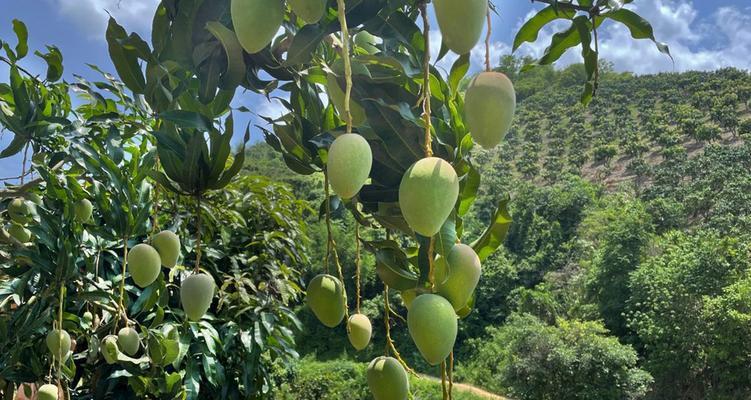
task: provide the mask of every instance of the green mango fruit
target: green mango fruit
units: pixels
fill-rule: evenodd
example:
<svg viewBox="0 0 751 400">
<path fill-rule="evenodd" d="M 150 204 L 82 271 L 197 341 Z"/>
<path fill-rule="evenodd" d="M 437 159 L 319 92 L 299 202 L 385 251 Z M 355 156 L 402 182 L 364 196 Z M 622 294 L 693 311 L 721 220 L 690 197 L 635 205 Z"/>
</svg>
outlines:
<svg viewBox="0 0 751 400">
<path fill-rule="evenodd" d="M 168 268 L 172 268 L 176 265 L 180 252 L 181 243 L 179 238 L 173 231 L 165 230 L 158 233 L 152 237 L 151 244 L 157 251 L 159 253 L 162 265 Z"/>
<path fill-rule="evenodd" d="M 161 259 L 159 253 L 150 245 L 141 243 L 135 246 L 128 253 L 127 261 L 133 280 L 139 287 L 144 288 L 152 284 L 157 278 L 161 271 Z"/>
<path fill-rule="evenodd" d="M 82 320 L 82 321 L 87 324 L 91 324 L 93 320 L 93 315 L 91 312 L 87 311 L 83 313 Z"/>
<path fill-rule="evenodd" d="M 71 348 L 71 338 L 67 331 L 64 330 L 54 329 L 47 334 L 46 339 L 46 344 L 54 359 L 59 359 L 63 362 L 68 359 Z"/>
<path fill-rule="evenodd" d="M 478 42 L 481 36 L 488 9 L 488 0 L 466 0 L 462 1 L 452 0 L 433 0 L 435 12 L 444 45 L 457 54 L 468 54 Z"/>
<path fill-rule="evenodd" d="M 354 43 L 366 53 L 372 55 L 378 53 L 380 50 L 376 47 L 378 43 L 377 37 L 373 35 L 366 31 L 362 31 L 354 35 Z"/>
<path fill-rule="evenodd" d="M 315 24 L 322 18 L 327 8 L 327 0 L 287 0 L 293 12 L 304 21 L 308 24 Z"/>
<path fill-rule="evenodd" d="M 438 257 L 435 262 L 435 273 L 437 292 L 450 301 L 456 311 L 460 310 L 466 306 L 479 281 L 481 270 L 481 263 L 479 258 L 475 251 L 469 246 L 465 244 L 455 244 L 449 252 L 446 257 Z"/>
<path fill-rule="evenodd" d="M 28 223 L 32 220 L 32 208 L 30 204 L 25 199 L 21 198 L 14 198 L 8 205 L 7 210 L 10 217 L 12 221 L 18 223 L 16 224 L 24 225 Z"/>
<path fill-rule="evenodd" d="M 441 296 L 433 294 L 424 294 L 416 297 L 408 311 L 408 329 L 416 346 L 429 365 L 439 365 L 451 353 L 457 336 L 458 322 L 454 309 L 450 302 Z"/>
<path fill-rule="evenodd" d="M 32 235 L 30 230 L 16 223 L 11 223 L 7 230 L 9 235 L 17 240 L 22 243 L 27 243 L 31 241 Z"/>
<path fill-rule="evenodd" d="M 79 222 L 86 222 L 90 220 L 93 212 L 93 206 L 91 202 L 87 199 L 82 199 L 77 202 L 74 207 L 74 211 L 75 219 Z"/>
<path fill-rule="evenodd" d="M 118 339 L 114 336 L 111 335 L 104 338 L 100 350 L 107 364 L 113 364 L 117 361 L 120 351 L 118 347 L 117 340 Z"/>
<path fill-rule="evenodd" d="M 416 232 L 427 237 L 431 237 L 437 233 L 453 210 L 459 194 L 459 180 L 455 171 L 451 164 L 440 158 L 431 157 L 419 160 L 408 169 L 402 179 L 399 189 L 399 203 L 403 216 L 411 228 Z"/>
<path fill-rule="evenodd" d="M 285 7 L 282 0 L 231 0 L 230 12 L 233 25 L 238 40 L 245 51 L 251 54 L 258 53 L 271 43 L 281 26 L 284 19 L 285 11 Z"/>
<path fill-rule="evenodd" d="M 367 380 L 369 388 L 375 400 L 407 400 L 409 393 L 409 382 L 407 374 L 402 365 L 395 358 L 382 356 L 372 360 L 367 369 Z"/>
<path fill-rule="evenodd" d="M 367 347 L 370 341 L 372 333 L 372 325 L 368 317 L 362 314 L 352 314 L 348 320 L 347 325 L 347 330 L 349 341 L 356 350 L 360 351 Z"/>
<path fill-rule="evenodd" d="M 344 112 L 345 92 L 339 82 L 337 76 L 331 73 L 327 74 L 327 83 L 326 87 L 328 96 L 338 113 L 341 119 L 345 120 Z M 364 124 L 367 119 L 365 111 L 354 99 L 350 99 L 350 111 L 353 126 L 359 126 Z"/>
<path fill-rule="evenodd" d="M 498 145 L 508 132 L 512 124 L 516 106 L 516 96 L 512 82 L 501 72 L 480 72 L 470 83 L 466 91 L 464 111 L 466 118 L 466 122 L 473 140 L 484 148 L 489 149 Z"/>
<path fill-rule="evenodd" d="M 344 317 L 346 305 L 343 297 L 344 289 L 339 279 L 333 276 L 325 274 L 320 274 L 313 278 L 308 285 L 306 293 L 306 302 L 321 323 L 330 328 L 337 327 Z"/>
<path fill-rule="evenodd" d="M 126 355 L 132 356 L 136 354 L 140 346 L 140 339 L 137 331 L 130 327 L 126 327 L 119 330 L 117 337 L 118 346 Z"/>
<path fill-rule="evenodd" d="M 343 199 L 349 199 L 353 197 L 358 193 L 369 177 L 372 165 L 373 158 L 370 146 L 366 140 L 361 136 L 357 134 L 345 134 L 338 137 L 331 145 L 328 152 L 327 169 L 330 184 L 333 191 Z"/>
<path fill-rule="evenodd" d="M 56 385 L 48 384 L 43 384 L 37 392 L 37 400 L 58 400 L 58 388 Z"/>
<path fill-rule="evenodd" d="M 210 307 L 212 302 L 216 286 L 213 277 L 204 273 L 197 273 L 189 276 L 183 280 L 180 292 L 181 302 L 185 313 L 189 320 L 194 321 L 200 321 Z"/>
</svg>

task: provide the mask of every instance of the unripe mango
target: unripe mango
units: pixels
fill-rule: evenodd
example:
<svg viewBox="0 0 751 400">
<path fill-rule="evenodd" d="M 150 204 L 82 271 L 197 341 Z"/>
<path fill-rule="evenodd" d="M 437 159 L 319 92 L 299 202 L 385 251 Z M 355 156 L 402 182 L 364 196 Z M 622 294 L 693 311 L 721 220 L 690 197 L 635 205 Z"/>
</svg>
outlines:
<svg viewBox="0 0 751 400">
<path fill-rule="evenodd" d="M 32 235 L 30 230 L 16 223 L 11 223 L 8 228 L 8 232 L 10 236 L 11 236 L 17 240 L 22 243 L 26 243 L 30 242 Z"/>
<path fill-rule="evenodd" d="M 117 362 L 118 356 L 120 352 L 117 342 L 117 338 L 111 335 L 104 338 L 100 350 L 107 364 L 112 364 Z"/>
<path fill-rule="evenodd" d="M 417 348 L 428 363 L 434 365 L 441 363 L 452 351 L 457 336 L 458 324 L 455 312 L 450 302 L 441 296 L 433 294 L 424 294 L 419 296 L 413 301 L 408 313 L 408 328 L 411 336 Z"/>
<path fill-rule="evenodd" d="M 345 134 L 338 137 L 331 145 L 328 152 L 327 171 L 332 190 L 343 199 L 349 199 L 353 197 L 358 193 L 369 177 L 372 165 L 373 156 L 370 146 L 366 140 L 361 136 L 357 134 Z"/>
<path fill-rule="evenodd" d="M 87 199 L 82 199 L 77 202 L 74 207 L 74 211 L 75 219 L 80 222 L 85 222 L 89 221 L 92 215 L 93 209 L 92 203 Z"/>
<path fill-rule="evenodd" d="M 212 302 L 216 285 L 212 276 L 204 273 L 199 273 L 190 276 L 183 280 L 180 293 L 181 301 L 184 311 L 189 320 L 194 321 L 200 321 L 210 307 Z"/>
<path fill-rule="evenodd" d="M 231 0 L 231 17 L 235 33 L 241 45 L 245 51 L 251 54 L 257 53 L 264 49 L 273 39 L 276 35 L 284 19 L 285 7 L 282 0 Z"/>
<path fill-rule="evenodd" d="M 473 140 L 484 148 L 489 149 L 498 145 L 508 132 L 511 126 L 515 112 L 516 104 L 516 96 L 512 82 L 501 72 L 481 72 L 471 81 L 466 92 L 464 111 L 466 118 L 466 122 Z"/>
<path fill-rule="evenodd" d="M 435 264 L 435 272 L 436 284 L 439 294 L 449 300 L 455 310 L 458 311 L 464 308 L 478 284 L 481 272 L 481 263 L 479 258 L 475 251 L 469 246 L 465 244 L 455 244 L 445 258 L 441 257 L 437 258 Z"/>
<path fill-rule="evenodd" d="M 352 314 L 348 320 L 347 325 L 347 330 L 349 341 L 356 350 L 360 351 L 367 347 L 370 341 L 372 333 L 372 325 L 368 317 L 362 314 Z"/>
<path fill-rule="evenodd" d="M 71 339 L 67 331 L 63 330 L 55 329 L 50 331 L 46 337 L 46 344 L 54 359 L 59 359 L 63 362 L 66 361 L 69 356 L 71 345 Z"/>
<path fill-rule="evenodd" d="M 50 384 L 44 384 L 39 388 L 36 399 L 41 400 L 58 400 L 58 387 L 54 385 Z"/>
<path fill-rule="evenodd" d="M 304 21 L 308 24 L 316 24 L 322 17 L 326 10 L 327 0 L 287 0 L 293 12 Z"/>
<path fill-rule="evenodd" d="M 130 327 L 126 327 L 119 330 L 118 335 L 117 343 L 119 348 L 127 355 L 132 356 L 138 351 L 140 345 L 140 341 L 138 333 L 136 330 Z"/>
<path fill-rule="evenodd" d="M 151 244 L 157 251 L 159 253 L 162 265 L 168 268 L 172 268 L 176 265 L 180 252 L 180 248 L 181 246 L 179 237 L 173 232 L 168 230 L 164 230 L 153 236 Z"/>
<path fill-rule="evenodd" d="M 161 270 L 161 259 L 159 253 L 150 245 L 141 243 L 135 246 L 128 253 L 127 261 L 133 280 L 139 287 L 144 288 L 153 283 L 157 278 Z"/>
<path fill-rule="evenodd" d="M 404 219 L 415 232 L 427 237 L 431 237 L 439 231 L 453 209 L 457 200 L 459 192 L 459 180 L 453 167 L 443 159 L 434 157 L 420 159 L 408 169 L 402 179 L 399 189 L 399 203 Z"/>
<path fill-rule="evenodd" d="M 486 16 L 488 9 L 488 0 L 465 0 L 461 1 L 453 0 L 434 0 L 434 4 L 436 16 L 444 44 L 451 50 L 458 54 L 468 54 L 479 41 L 485 22 Z"/>
<path fill-rule="evenodd" d="M 334 106 L 342 120 L 346 120 L 344 104 L 345 100 L 345 89 L 339 84 L 337 76 L 331 73 L 327 74 L 327 93 L 330 100 Z M 365 111 L 360 105 L 351 98 L 350 101 L 350 111 L 353 126 L 359 126 L 364 124 L 367 118 Z"/>
<path fill-rule="evenodd" d="M 7 208 L 8 213 L 12 221 L 22 225 L 26 224 L 30 222 L 32 218 L 32 208 L 28 202 L 24 199 L 19 197 L 20 198 L 14 198 L 9 204 Z"/>
<path fill-rule="evenodd" d="M 371 361 L 367 370 L 367 380 L 369 388 L 375 400 L 407 400 L 409 392 L 409 380 L 406 372 L 400 363 L 395 358 L 382 356 Z"/>
<path fill-rule="evenodd" d="M 336 327 L 342 320 L 344 316 L 346 306 L 343 294 L 344 290 L 341 282 L 335 277 L 324 273 L 313 278 L 308 285 L 306 293 L 306 302 L 321 323 L 330 328 Z"/>
</svg>

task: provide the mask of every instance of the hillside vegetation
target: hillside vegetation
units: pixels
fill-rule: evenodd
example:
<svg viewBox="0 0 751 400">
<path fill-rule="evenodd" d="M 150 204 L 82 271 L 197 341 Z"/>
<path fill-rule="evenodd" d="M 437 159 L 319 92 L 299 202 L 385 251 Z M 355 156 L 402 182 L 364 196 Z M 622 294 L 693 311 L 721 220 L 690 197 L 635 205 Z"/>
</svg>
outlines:
<svg viewBox="0 0 751 400">
<path fill-rule="evenodd" d="M 485 262 L 472 313 L 463 322 L 457 347 L 456 379 L 519 399 L 738 399 L 751 397 L 751 256 L 748 232 L 751 222 L 751 123 L 749 116 L 751 75 L 735 69 L 642 76 L 615 72 L 603 62 L 600 90 L 589 108 L 579 105 L 580 85 L 585 76 L 581 64 L 558 71 L 544 66 L 520 74 L 522 60 L 504 57 L 499 68 L 514 80 L 520 104 L 514 126 L 503 144 L 494 150 L 475 153 L 483 184 L 463 227 L 468 238 L 478 237 L 480 227 L 490 219 L 494 204 L 508 196 L 514 221 L 504 246 Z M 366 351 L 354 354 L 347 345 L 343 326 L 333 330 L 319 326 L 304 306 L 297 312 L 305 326 L 298 340 L 304 357 L 297 368 L 352 368 L 351 360 L 364 362 L 383 351 L 382 286 L 373 272 L 373 258 L 364 256 L 363 310 L 374 322 L 374 342 Z M 291 184 L 297 195 L 311 203 L 310 221 L 317 221 L 322 198 L 322 177 L 293 175 L 266 144 L 251 147 L 244 173 L 265 175 Z M 353 271 L 355 245 L 350 214 L 335 206 L 335 234 L 346 273 Z M 397 316 L 392 333 L 402 355 L 416 370 L 436 376 L 438 372 L 426 366 L 407 337 L 405 325 Z M 313 239 L 311 260 L 322 259 L 326 240 L 321 224 L 312 223 L 309 233 Z M 318 383 L 315 374 L 298 374 L 293 379 L 280 373 L 279 379 L 300 388 Z M 388 297 L 397 315 L 407 314 L 398 296 L 393 293 Z M 308 280 L 322 269 L 315 261 L 305 275 Z M 293 389 L 288 396 L 302 399 L 303 391 Z M 356 390 L 347 396 L 361 398 Z M 363 385 L 353 377 L 352 386 Z"/>
</svg>

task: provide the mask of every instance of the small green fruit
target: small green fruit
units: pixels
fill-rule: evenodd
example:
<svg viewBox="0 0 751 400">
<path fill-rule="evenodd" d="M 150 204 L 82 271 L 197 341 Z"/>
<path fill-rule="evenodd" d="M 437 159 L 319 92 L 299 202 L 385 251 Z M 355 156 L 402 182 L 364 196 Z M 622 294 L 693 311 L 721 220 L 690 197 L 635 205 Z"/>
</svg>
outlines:
<svg viewBox="0 0 751 400">
<path fill-rule="evenodd" d="M 344 300 L 342 283 L 336 277 L 329 275 L 321 274 L 312 279 L 307 288 L 306 302 L 318 319 L 326 326 L 332 328 L 337 326 L 343 320 L 346 305 Z"/>
<path fill-rule="evenodd" d="M 93 315 L 91 312 L 87 311 L 83 314 L 82 319 L 82 321 L 85 323 L 90 324 L 93 320 Z"/>
<path fill-rule="evenodd" d="M 269 45 L 276 35 L 284 20 L 285 8 L 284 4 L 282 0 L 231 0 L 231 18 L 236 35 L 240 43 L 247 53 L 254 54 L 259 52 Z"/>
<path fill-rule="evenodd" d="M 30 222 L 32 218 L 32 208 L 28 202 L 22 198 L 14 198 L 9 204 L 7 208 L 10 217 L 12 221 L 18 224 L 24 225 Z"/>
<path fill-rule="evenodd" d="M 11 236 L 17 240 L 22 243 L 27 243 L 31 241 L 32 235 L 30 230 L 16 223 L 11 223 L 8 228 L 8 232 Z"/>
<path fill-rule="evenodd" d="M 180 252 L 180 248 L 181 246 L 179 237 L 173 232 L 168 230 L 164 230 L 153 236 L 152 241 L 152 246 L 156 249 L 160 256 L 162 265 L 168 268 L 172 268 L 176 265 Z"/>
<path fill-rule="evenodd" d="M 435 13 L 442 36 L 443 42 L 448 48 L 458 54 L 468 54 L 478 42 L 482 32 L 488 8 L 488 0 L 466 0 L 462 1 L 452 0 L 434 0 Z"/>
<path fill-rule="evenodd" d="M 315 24 L 321 19 L 326 10 L 327 0 L 287 0 L 293 12 L 304 21 L 308 24 Z"/>
<path fill-rule="evenodd" d="M 342 120 L 345 120 L 345 110 L 344 106 L 345 98 L 345 91 L 339 83 L 337 76 L 331 73 L 327 74 L 327 92 L 330 100 L 333 104 Z M 364 124 L 367 119 L 365 110 L 352 98 L 350 100 L 350 111 L 353 126 L 359 126 Z"/>
<path fill-rule="evenodd" d="M 64 330 L 55 329 L 50 331 L 46 337 L 46 343 L 48 348 L 55 359 L 59 359 L 64 362 L 68 359 L 71 347 L 71 339 L 68 333 Z"/>
<path fill-rule="evenodd" d="M 354 41 L 356 45 L 364 50 L 368 54 L 377 54 L 380 50 L 376 46 L 378 42 L 377 38 L 373 35 L 366 31 L 361 31 L 354 36 Z"/>
<path fill-rule="evenodd" d="M 333 191 L 343 199 L 349 199 L 353 197 L 358 193 L 369 177 L 373 160 L 371 148 L 367 141 L 361 136 L 357 134 L 345 134 L 338 137 L 330 146 L 328 153 L 327 169 L 330 183 Z"/>
<path fill-rule="evenodd" d="M 481 270 L 481 263 L 479 257 L 471 247 L 465 244 L 456 244 L 449 252 L 445 258 L 441 257 L 437 258 L 435 264 L 435 276 L 438 293 L 450 301 L 456 311 L 460 310 L 466 306 L 479 281 Z"/>
<path fill-rule="evenodd" d="M 180 294 L 182 306 L 185 313 L 189 320 L 194 321 L 200 321 L 210 307 L 213 299 L 215 288 L 215 283 L 213 277 L 204 273 L 198 273 L 187 277 L 182 282 Z"/>
<path fill-rule="evenodd" d="M 128 254 L 127 261 L 133 280 L 139 287 L 144 288 L 153 283 L 157 278 L 161 271 L 161 259 L 159 253 L 151 246 L 147 244 L 138 244 L 132 248 Z"/>
<path fill-rule="evenodd" d="M 450 302 L 441 296 L 433 294 L 419 295 L 413 302 L 408 312 L 408 328 L 411 336 L 417 348 L 428 363 L 434 365 L 441 363 L 452 351 L 457 336 L 458 322 L 454 309 Z"/>
<path fill-rule="evenodd" d="M 415 289 L 408 289 L 400 292 L 401 297 L 405 307 L 409 310 L 411 306 L 412 303 L 417 296 L 417 290 Z"/>
<path fill-rule="evenodd" d="M 140 341 L 138 333 L 136 330 L 130 327 L 126 327 L 119 330 L 118 335 L 117 343 L 119 348 L 127 355 L 132 356 L 138 351 L 140 345 Z"/>
<path fill-rule="evenodd" d="M 466 92 L 464 109 L 467 125 L 474 141 L 484 148 L 489 149 L 498 145 L 508 132 L 512 124 L 516 106 L 516 94 L 512 83 L 503 73 L 495 72 L 482 72 L 471 81 Z"/>
<path fill-rule="evenodd" d="M 37 400 L 58 400 L 58 387 L 54 385 L 50 384 L 43 384 L 39 389 L 37 393 Z"/>
<path fill-rule="evenodd" d="M 74 207 L 74 211 L 75 219 L 80 222 L 86 222 L 90 220 L 92 215 L 93 209 L 92 203 L 87 199 L 82 199 L 77 202 Z"/>
<path fill-rule="evenodd" d="M 407 400 L 409 392 L 409 380 L 406 372 L 398 360 L 394 358 L 381 356 L 371 361 L 367 370 L 367 380 L 369 388 L 375 400 Z"/>
<path fill-rule="evenodd" d="M 352 314 L 348 320 L 347 325 L 347 330 L 349 341 L 356 350 L 360 351 L 367 347 L 370 341 L 372 333 L 372 326 L 368 317 L 362 314 Z"/>
<path fill-rule="evenodd" d="M 408 169 L 402 179 L 399 189 L 399 202 L 402 213 L 409 226 L 416 232 L 427 237 L 431 237 L 439 231 L 455 206 L 459 192 L 459 180 L 453 167 L 443 159 L 434 157 L 420 159 Z"/>
<path fill-rule="evenodd" d="M 112 364 L 117 362 L 118 356 L 120 352 L 117 342 L 117 338 L 111 335 L 104 338 L 100 350 L 107 364 Z"/>
</svg>

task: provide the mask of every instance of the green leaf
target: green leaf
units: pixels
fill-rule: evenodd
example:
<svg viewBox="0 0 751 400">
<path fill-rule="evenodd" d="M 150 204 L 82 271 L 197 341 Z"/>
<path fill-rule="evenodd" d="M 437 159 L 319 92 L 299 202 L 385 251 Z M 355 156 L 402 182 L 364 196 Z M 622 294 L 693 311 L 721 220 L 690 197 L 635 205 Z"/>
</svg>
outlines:
<svg viewBox="0 0 751 400">
<path fill-rule="evenodd" d="M 12 20 L 13 25 L 13 29 L 18 39 L 18 42 L 15 49 L 16 57 L 17 59 L 21 59 L 28 54 L 28 31 L 26 25 L 21 21 L 17 19 Z"/>
<path fill-rule="evenodd" d="M 603 14 L 602 17 L 609 18 L 623 24 L 629 29 L 631 36 L 635 39 L 649 39 L 653 41 L 659 51 L 669 56 L 673 60 L 672 56 L 670 53 L 668 45 L 662 42 L 658 42 L 655 38 L 653 29 L 650 23 L 645 19 L 634 12 L 625 8 L 622 8 Z"/>
<path fill-rule="evenodd" d="M 181 110 L 171 110 L 159 114 L 160 118 L 174 123 L 182 128 L 195 129 L 206 132 L 212 130 L 212 121 L 207 117 L 197 112 Z"/>
<path fill-rule="evenodd" d="M 129 49 L 122 45 L 121 41 L 126 40 L 128 36 L 124 28 L 116 22 L 114 18 L 110 17 L 106 33 L 106 38 L 110 57 L 118 74 L 122 80 L 134 93 L 143 94 L 146 87 L 146 82 L 139 64 L 137 53 L 133 48 Z"/>
<path fill-rule="evenodd" d="M 469 68 L 469 60 L 470 54 L 468 53 L 463 55 L 462 55 L 456 60 L 452 66 L 448 79 L 448 83 L 451 90 L 454 94 L 459 84 L 466 74 Z"/>
<path fill-rule="evenodd" d="M 456 222 L 454 213 L 452 213 L 443 225 L 440 230 L 436 235 L 434 244 L 436 253 L 445 257 L 457 242 Z"/>
<path fill-rule="evenodd" d="M 583 92 L 581 96 L 581 103 L 585 105 L 589 104 L 594 94 L 597 82 L 596 81 L 596 76 L 598 67 L 598 53 L 591 48 L 592 37 L 590 33 L 590 25 L 583 20 L 578 18 L 573 21 L 577 28 L 582 46 L 582 55 L 585 65 L 585 71 L 587 75 L 587 81 Z"/>
<path fill-rule="evenodd" d="M 519 30 L 514 40 L 513 51 L 515 51 L 519 46 L 525 42 L 533 42 L 537 40 L 540 31 L 544 26 L 553 21 L 559 19 L 566 19 L 571 20 L 575 15 L 574 10 L 566 9 L 562 10 L 558 9 L 557 11 L 554 6 L 550 6 L 543 9 L 527 21 L 525 23 Z"/>
<path fill-rule="evenodd" d="M 311 60 L 315 50 L 326 35 L 326 33 L 322 28 L 317 25 L 306 25 L 296 33 L 288 50 L 286 63 L 289 65 L 294 65 L 307 63 Z"/>
<path fill-rule="evenodd" d="M 236 88 L 243 80 L 245 75 L 246 67 L 243 56 L 243 50 L 234 32 L 222 24 L 216 21 L 211 21 L 207 23 L 206 28 L 223 46 L 227 61 L 227 68 L 223 75 L 220 84 L 220 88 L 230 90 Z"/>
<path fill-rule="evenodd" d="M 63 58 L 62 54 L 58 48 L 54 46 L 47 46 L 48 52 L 46 53 L 42 53 L 38 51 L 35 52 L 35 55 L 45 60 L 47 64 L 47 69 L 46 80 L 52 82 L 59 80 L 62 76 L 63 72 Z"/>
<path fill-rule="evenodd" d="M 511 224 L 512 219 L 508 211 L 508 207 L 509 199 L 507 198 L 501 201 L 495 213 L 491 223 L 481 237 L 471 244 L 471 246 L 479 256 L 480 260 L 484 260 L 494 252 L 499 247 L 503 244 Z"/>
<path fill-rule="evenodd" d="M 387 285 L 397 290 L 404 290 L 417 287 L 418 277 L 412 270 L 407 256 L 402 250 L 398 243 L 390 240 L 363 242 L 366 248 L 375 254 L 376 262 L 376 271 L 380 279 Z"/>
</svg>

